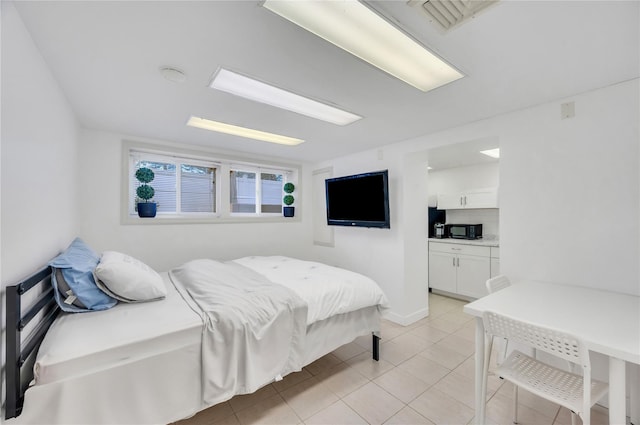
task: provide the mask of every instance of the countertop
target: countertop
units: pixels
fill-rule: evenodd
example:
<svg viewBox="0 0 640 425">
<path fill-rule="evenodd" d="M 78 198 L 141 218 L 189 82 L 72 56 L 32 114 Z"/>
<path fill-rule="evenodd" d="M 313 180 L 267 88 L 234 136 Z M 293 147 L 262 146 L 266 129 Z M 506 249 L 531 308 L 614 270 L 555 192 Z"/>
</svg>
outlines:
<svg viewBox="0 0 640 425">
<path fill-rule="evenodd" d="M 449 243 L 469 245 L 483 246 L 492 247 L 499 247 L 499 241 L 497 238 L 485 239 L 468 240 L 464 239 L 446 238 L 428 238 L 428 242 L 443 243 Z"/>
</svg>

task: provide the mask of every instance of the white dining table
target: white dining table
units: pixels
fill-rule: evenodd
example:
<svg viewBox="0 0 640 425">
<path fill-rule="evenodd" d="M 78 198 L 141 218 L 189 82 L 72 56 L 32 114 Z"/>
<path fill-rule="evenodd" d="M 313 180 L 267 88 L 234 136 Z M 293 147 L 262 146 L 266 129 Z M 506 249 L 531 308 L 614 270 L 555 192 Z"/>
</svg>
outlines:
<svg viewBox="0 0 640 425">
<path fill-rule="evenodd" d="M 626 365 L 630 364 L 631 383 L 631 422 L 640 425 L 640 393 L 639 389 L 640 351 L 640 297 L 632 295 L 576 286 L 534 281 L 522 281 L 465 305 L 462 311 L 476 317 L 475 354 L 475 394 L 476 423 L 481 424 L 485 423 L 485 406 L 486 394 L 482 394 L 482 381 L 485 337 L 482 315 L 486 311 L 492 311 L 518 319 L 563 330 L 580 338 L 585 342 L 590 352 L 602 354 L 609 357 L 609 420 L 611 425 L 626 424 Z"/>
</svg>

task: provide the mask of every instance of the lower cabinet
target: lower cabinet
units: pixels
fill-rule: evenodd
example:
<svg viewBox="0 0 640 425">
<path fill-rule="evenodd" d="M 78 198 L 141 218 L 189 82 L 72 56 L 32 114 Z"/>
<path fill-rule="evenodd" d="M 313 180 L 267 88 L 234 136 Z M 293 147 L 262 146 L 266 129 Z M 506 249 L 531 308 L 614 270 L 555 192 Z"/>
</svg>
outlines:
<svg viewBox="0 0 640 425">
<path fill-rule="evenodd" d="M 500 260 L 499 247 L 491 247 L 491 276 L 492 278 L 499 275 L 500 273 Z"/>
<path fill-rule="evenodd" d="M 435 289 L 472 298 L 478 298 L 487 295 L 486 282 L 491 276 L 491 262 L 490 247 L 449 243 L 429 242 L 429 287 Z"/>
</svg>

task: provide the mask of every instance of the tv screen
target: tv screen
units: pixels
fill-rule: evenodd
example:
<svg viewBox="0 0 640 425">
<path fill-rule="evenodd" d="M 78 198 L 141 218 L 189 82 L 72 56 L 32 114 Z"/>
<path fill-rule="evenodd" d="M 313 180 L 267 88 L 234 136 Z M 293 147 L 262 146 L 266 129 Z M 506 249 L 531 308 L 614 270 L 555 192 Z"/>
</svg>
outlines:
<svg viewBox="0 0 640 425">
<path fill-rule="evenodd" d="M 390 228 L 390 221 L 388 191 L 388 170 L 383 170 L 355 175 L 325 179 L 327 216 L 328 225 L 367 227 Z"/>
</svg>

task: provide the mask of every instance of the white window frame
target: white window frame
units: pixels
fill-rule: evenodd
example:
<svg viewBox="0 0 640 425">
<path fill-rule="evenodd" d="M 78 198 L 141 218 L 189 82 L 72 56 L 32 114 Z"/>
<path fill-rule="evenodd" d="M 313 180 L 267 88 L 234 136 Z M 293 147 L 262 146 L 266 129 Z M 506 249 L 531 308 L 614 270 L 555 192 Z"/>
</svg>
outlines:
<svg viewBox="0 0 640 425">
<path fill-rule="evenodd" d="M 279 212 L 263 212 L 262 209 L 263 202 L 262 183 L 262 173 L 279 174 L 283 175 L 282 187 L 287 182 L 291 181 L 290 176 L 292 172 L 289 170 L 270 168 L 265 168 L 252 165 L 235 163 L 230 165 L 229 172 L 234 171 L 248 172 L 255 173 L 256 177 L 254 192 L 256 205 L 255 206 L 255 212 L 251 213 L 247 212 L 234 212 L 230 211 L 230 215 L 234 217 L 253 217 L 257 216 L 272 217 L 276 216 L 277 217 L 282 215 L 282 210 Z M 280 202 L 281 207 L 285 207 L 281 199 Z M 230 195 L 230 186 L 231 182 L 229 180 L 229 190 L 228 195 Z M 285 193 L 281 193 L 281 198 L 283 198 Z"/>
<path fill-rule="evenodd" d="M 175 181 L 175 193 L 176 199 L 175 212 L 158 212 L 157 214 L 163 216 L 177 215 L 186 217 L 199 215 L 206 216 L 218 216 L 219 200 L 218 181 L 221 167 L 219 163 L 200 159 L 195 159 L 177 155 L 169 155 L 133 149 L 129 150 L 128 179 L 132 175 L 135 168 L 136 156 L 143 156 L 144 160 L 175 165 L 176 170 Z M 215 169 L 214 179 L 216 188 L 215 195 L 215 211 L 211 212 L 185 212 L 181 211 L 182 202 L 181 177 L 182 179 L 181 166 L 183 164 L 188 165 L 212 168 Z M 131 216 L 137 215 L 134 204 L 131 200 L 136 198 L 133 193 L 129 193 L 128 197 L 129 203 L 128 209 Z M 128 187 L 131 192 L 137 182 L 130 182 Z M 151 186 L 154 186 L 152 181 Z"/>
<path fill-rule="evenodd" d="M 284 175 L 283 184 L 290 181 L 296 185 L 296 205 L 300 200 L 300 190 L 298 178 L 301 174 L 301 167 L 297 164 L 269 162 L 248 157 L 231 156 L 213 151 L 194 149 L 175 144 L 154 144 L 124 140 L 122 150 L 121 224 L 142 224 L 147 225 L 162 224 L 237 223 L 282 221 L 287 222 L 300 221 L 301 208 L 297 209 L 296 217 L 285 219 L 281 213 L 263 213 L 259 211 L 261 207 L 261 173 L 275 173 Z M 180 171 L 178 162 L 199 166 L 215 166 L 216 170 L 215 180 L 216 212 L 212 213 L 193 212 L 181 213 L 159 213 L 153 218 L 139 218 L 130 205 L 130 192 L 131 188 L 130 173 L 133 163 L 132 152 L 139 152 L 149 159 L 168 163 L 167 158 L 175 158 L 176 162 L 176 185 L 180 184 Z M 230 172 L 233 168 L 243 171 L 256 172 L 256 200 L 258 212 L 252 213 L 232 213 L 230 198 Z M 180 190 L 176 190 L 176 208 L 180 207 Z"/>
</svg>

